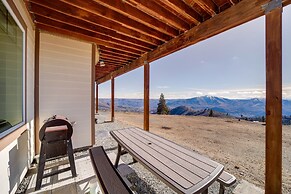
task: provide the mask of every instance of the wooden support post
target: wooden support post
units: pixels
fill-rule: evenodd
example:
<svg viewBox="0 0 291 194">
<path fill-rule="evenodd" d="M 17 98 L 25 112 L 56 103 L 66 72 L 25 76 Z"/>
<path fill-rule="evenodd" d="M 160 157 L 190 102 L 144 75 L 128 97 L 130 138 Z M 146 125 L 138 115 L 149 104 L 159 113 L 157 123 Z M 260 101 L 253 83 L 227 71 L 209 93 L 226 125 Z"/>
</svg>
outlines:
<svg viewBox="0 0 291 194">
<path fill-rule="evenodd" d="M 265 194 L 271 194 L 275 193 L 278 194 L 282 193 L 282 7 L 277 7 L 271 11 L 266 14 L 266 161 Z"/>
<path fill-rule="evenodd" d="M 144 130 L 149 131 L 149 93 L 150 77 L 150 67 L 148 62 L 146 61 L 145 60 L 144 69 Z"/>
<path fill-rule="evenodd" d="M 111 121 L 114 122 L 114 89 L 115 91 L 114 86 L 114 77 L 112 77 L 111 80 Z"/>
<path fill-rule="evenodd" d="M 92 46 L 92 50 L 91 67 L 91 145 L 94 145 L 95 143 L 95 105 L 95 86 L 95 79 L 96 71 L 95 73 L 96 55 L 96 44 L 93 43 Z"/>
<path fill-rule="evenodd" d="M 35 155 L 38 155 L 40 152 L 40 148 L 39 131 L 40 127 L 39 114 L 39 63 L 40 45 L 40 33 L 39 29 L 35 29 L 35 64 L 34 81 L 35 85 L 34 83 L 34 127 L 35 145 Z"/>
<path fill-rule="evenodd" d="M 95 100 L 95 107 L 96 105 L 95 110 L 97 114 L 99 110 L 98 111 L 99 100 L 98 102 L 99 98 L 99 95 L 98 97 L 99 93 L 98 94 L 99 90 L 98 86 L 99 86 L 97 82 L 95 82 L 96 86 L 95 90 L 96 94 L 95 92 L 96 96 L 95 94 L 96 97 L 95 98 L 96 102 Z"/>
</svg>

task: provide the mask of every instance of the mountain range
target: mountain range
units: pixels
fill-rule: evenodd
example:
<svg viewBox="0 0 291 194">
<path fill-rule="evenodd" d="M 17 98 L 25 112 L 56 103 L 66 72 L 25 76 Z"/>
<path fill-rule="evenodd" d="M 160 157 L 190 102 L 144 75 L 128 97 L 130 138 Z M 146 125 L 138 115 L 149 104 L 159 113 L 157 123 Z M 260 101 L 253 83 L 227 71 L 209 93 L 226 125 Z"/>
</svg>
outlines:
<svg viewBox="0 0 291 194">
<path fill-rule="evenodd" d="M 194 112 L 200 112 L 206 109 L 211 109 L 217 113 L 221 113 L 225 115 L 229 115 L 239 117 L 242 115 L 248 117 L 265 116 L 265 99 L 254 98 L 248 99 L 230 99 L 212 96 L 202 96 L 186 99 L 166 99 L 166 103 L 169 108 L 174 115 L 173 111 L 175 108 L 179 108 L 184 111 L 193 112 L 188 114 L 184 112 L 184 115 L 195 115 Z M 119 99 L 118 97 L 115 101 L 115 110 L 118 111 L 139 112 L 143 112 L 143 99 Z M 110 99 L 101 98 L 103 99 L 99 99 L 99 110 L 110 110 Z M 283 115 L 291 115 L 291 100 L 282 100 L 283 108 Z M 150 109 L 151 113 L 155 113 L 159 99 L 150 99 Z"/>
</svg>

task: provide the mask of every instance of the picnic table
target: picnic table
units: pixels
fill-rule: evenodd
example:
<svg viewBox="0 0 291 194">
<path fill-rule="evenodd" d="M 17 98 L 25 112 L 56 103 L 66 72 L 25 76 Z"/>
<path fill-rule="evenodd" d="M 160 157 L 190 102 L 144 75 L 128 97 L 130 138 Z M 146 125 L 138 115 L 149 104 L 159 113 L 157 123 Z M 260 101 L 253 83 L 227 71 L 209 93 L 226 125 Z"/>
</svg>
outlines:
<svg viewBox="0 0 291 194">
<path fill-rule="evenodd" d="M 116 168 L 119 161 L 120 155 L 126 152 L 130 154 L 134 159 L 139 162 L 158 177 L 175 191 L 178 193 L 208 193 L 208 188 L 213 182 L 217 180 L 219 176 L 222 172 L 224 167 L 220 164 L 193 151 L 187 149 L 159 136 L 136 127 L 129 128 L 112 131 L 110 133 L 114 139 L 118 142 L 118 152 L 115 164 Z"/>
</svg>

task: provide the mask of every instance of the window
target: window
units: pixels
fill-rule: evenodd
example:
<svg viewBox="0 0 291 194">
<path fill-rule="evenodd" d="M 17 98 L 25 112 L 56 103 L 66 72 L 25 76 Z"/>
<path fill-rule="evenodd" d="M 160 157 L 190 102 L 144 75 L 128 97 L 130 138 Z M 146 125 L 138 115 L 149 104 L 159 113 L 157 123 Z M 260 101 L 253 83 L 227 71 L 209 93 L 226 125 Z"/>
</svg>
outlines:
<svg viewBox="0 0 291 194">
<path fill-rule="evenodd" d="M 24 124 L 24 67 L 24 31 L 22 27 L 20 28 L 13 16 L 10 13 L 4 4 L 0 0 L 0 138 L 2 138 Z"/>
</svg>

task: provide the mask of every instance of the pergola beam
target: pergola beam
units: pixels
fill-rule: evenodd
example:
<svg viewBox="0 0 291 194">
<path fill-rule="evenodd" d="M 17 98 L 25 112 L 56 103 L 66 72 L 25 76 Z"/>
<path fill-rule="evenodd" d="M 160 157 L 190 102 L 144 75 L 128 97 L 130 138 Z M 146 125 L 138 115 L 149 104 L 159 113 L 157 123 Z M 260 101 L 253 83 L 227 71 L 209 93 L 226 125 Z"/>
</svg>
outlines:
<svg viewBox="0 0 291 194">
<path fill-rule="evenodd" d="M 266 161 L 265 194 L 279 193 L 278 194 L 282 193 L 282 8 L 280 5 L 279 7 L 266 14 Z"/>
<path fill-rule="evenodd" d="M 233 6 L 221 13 L 195 27 L 175 38 L 162 45 L 156 49 L 147 53 L 143 55 L 138 59 L 134 61 L 129 65 L 119 69 L 111 74 L 97 80 L 98 83 L 102 83 L 109 80 L 112 74 L 115 78 L 116 77 L 123 74 L 133 70 L 143 65 L 143 62 L 146 61 L 151 62 L 158 59 L 177 51 L 199 42 L 218 34 L 237 26 L 264 15 L 265 11 L 262 7 L 271 0 L 244 0 Z M 291 3 L 291 0 L 286 0 L 282 2 L 284 6 L 285 6 Z"/>
</svg>

